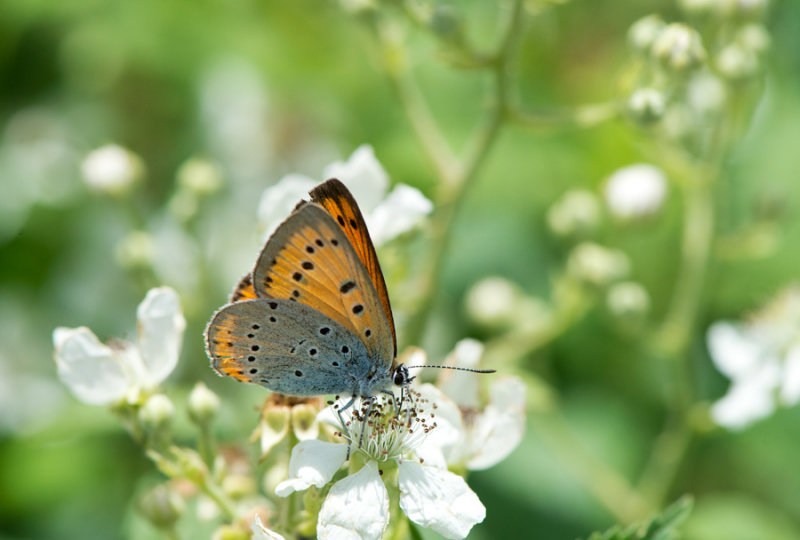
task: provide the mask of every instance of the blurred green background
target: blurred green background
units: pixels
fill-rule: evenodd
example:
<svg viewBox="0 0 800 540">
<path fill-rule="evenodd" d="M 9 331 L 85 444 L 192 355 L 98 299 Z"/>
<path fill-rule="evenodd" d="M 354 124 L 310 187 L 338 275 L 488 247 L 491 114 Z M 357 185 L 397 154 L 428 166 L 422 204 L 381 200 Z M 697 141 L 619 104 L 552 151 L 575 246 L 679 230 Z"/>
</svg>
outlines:
<svg viewBox="0 0 800 540">
<path fill-rule="evenodd" d="M 255 222 L 259 193 L 286 173 L 300 172 L 317 179 L 324 164 L 347 157 L 361 143 L 370 143 L 393 181 L 409 183 L 434 198 L 437 181 L 382 70 L 373 38 L 359 19 L 330 1 L 207 0 L 203 1 L 0 0 L 0 422 L 0 538 L 146 538 L 158 536 L 138 515 L 131 501 L 160 476 L 109 410 L 79 404 L 55 378 L 51 332 L 57 326 L 89 326 L 101 339 L 134 334 L 135 308 L 153 279 L 123 268 L 114 252 L 134 225 L 156 236 L 157 279 L 180 292 L 188 324 L 180 365 L 168 383 L 178 409 L 177 439 L 193 437 L 179 398 L 199 379 L 223 397 L 219 438 L 243 441 L 255 424 L 263 391 L 218 378 L 209 368 L 202 341 L 202 328 L 241 274 L 250 267 L 262 240 Z M 503 131 L 457 215 L 425 346 L 437 361 L 463 336 L 489 337 L 463 313 L 464 295 L 471 285 L 490 274 L 506 277 L 535 297 L 552 297 L 552 277 L 563 265 L 566 249 L 546 230 L 546 209 L 569 188 L 597 189 L 613 170 L 643 160 L 644 132 L 622 118 L 593 128 L 537 132 L 513 125 Z M 766 247 L 755 256 L 712 257 L 689 353 L 694 396 L 710 402 L 724 394 L 729 382 L 713 368 L 705 348 L 704 331 L 713 320 L 741 318 L 795 279 L 800 268 L 800 187 L 800 2 L 786 1 L 773 3 L 765 21 L 772 41 L 761 95 L 750 128 L 731 151 L 715 201 L 719 238 L 768 223 Z M 576 443 L 632 481 L 639 475 L 665 418 L 659 369 L 645 348 L 646 333 L 620 331 L 602 307 L 594 307 L 565 333 L 527 358 L 525 365 L 557 390 L 560 412 Z M 685 529 L 687 538 L 800 539 L 800 410 L 789 407 L 741 432 L 711 431 L 693 441 L 666 499 L 692 493 L 697 503 Z M 672 1 L 574 1 L 545 10 L 533 17 L 521 43 L 517 84 L 521 104 L 541 109 L 617 100 L 627 61 L 626 31 L 635 20 L 656 11 L 669 21 L 681 18 Z M 575 538 L 609 527 L 617 521 L 562 462 L 559 450 L 542 442 L 533 420 L 522 445 L 502 464 L 468 478 L 487 508 L 487 520 L 472 531 L 472 538 Z M 652 296 L 651 320 L 662 319 L 672 294 L 679 257 L 683 205 L 673 185 L 660 215 L 633 227 L 609 227 L 601 240 L 631 256 L 631 274 Z M 415 75 L 448 139 L 459 149 L 486 105 L 486 75 L 447 66 L 431 36 L 410 27 L 407 38 Z M 81 181 L 80 163 L 88 152 L 112 141 L 140 155 L 147 172 L 128 203 L 93 194 Z M 180 165 L 197 154 L 214 160 L 223 170 L 224 190 L 203 202 L 189 232 L 206 241 L 186 246 L 167 213 Z M 478 45 L 492 44 L 498 18 L 495 2 L 457 2 Z M 390 287 L 390 291 L 402 317 L 403 299 Z"/>
</svg>

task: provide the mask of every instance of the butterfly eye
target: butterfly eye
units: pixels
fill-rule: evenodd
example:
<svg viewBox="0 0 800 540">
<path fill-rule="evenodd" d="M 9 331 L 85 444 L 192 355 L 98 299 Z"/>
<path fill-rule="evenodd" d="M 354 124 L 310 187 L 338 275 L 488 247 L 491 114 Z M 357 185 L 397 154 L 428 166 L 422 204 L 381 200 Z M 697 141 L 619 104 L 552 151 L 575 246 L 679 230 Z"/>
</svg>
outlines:
<svg viewBox="0 0 800 540">
<path fill-rule="evenodd" d="M 395 370 L 393 374 L 393 383 L 398 386 L 402 386 L 410 383 L 412 379 L 409 376 L 408 368 L 404 365 L 400 364 Z"/>
</svg>

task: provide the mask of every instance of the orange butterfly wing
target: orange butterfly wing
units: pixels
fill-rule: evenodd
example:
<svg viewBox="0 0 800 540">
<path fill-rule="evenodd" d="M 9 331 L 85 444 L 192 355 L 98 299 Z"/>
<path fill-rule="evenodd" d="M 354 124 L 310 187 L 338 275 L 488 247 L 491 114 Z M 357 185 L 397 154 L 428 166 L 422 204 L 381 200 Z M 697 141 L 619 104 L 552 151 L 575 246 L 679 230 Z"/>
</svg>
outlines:
<svg viewBox="0 0 800 540">
<path fill-rule="evenodd" d="M 376 290 L 391 330 L 393 357 L 397 352 L 396 334 L 389 297 L 382 271 L 370 236 L 363 216 L 353 196 L 343 183 L 336 179 L 330 179 L 310 191 L 311 201 L 320 205 L 331 215 L 333 219 L 342 229 L 367 272 Z"/>
<path fill-rule="evenodd" d="M 252 274 L 248 273 L 242 277 L 230 296 L 229 301 L 230 303 L 259 298 L 253 286 L 252 278 Z"/>
<path fill-rule="evenodd" d="M 391 319 L 385 317 L 382 301 L 371 277 L 344 231 L 327 211 L 315 203 L 301 202 L 288 219 L 279 226 L 262 251 L 252 274 L 252 282 L 256 295 L 261 298 L 276 298 L 295 301 L 313 308 L 347 328 L 365 344 L 367 351 L 375 366 L 388 366 L 394 358 L 394 334 Z"/>
</svg>

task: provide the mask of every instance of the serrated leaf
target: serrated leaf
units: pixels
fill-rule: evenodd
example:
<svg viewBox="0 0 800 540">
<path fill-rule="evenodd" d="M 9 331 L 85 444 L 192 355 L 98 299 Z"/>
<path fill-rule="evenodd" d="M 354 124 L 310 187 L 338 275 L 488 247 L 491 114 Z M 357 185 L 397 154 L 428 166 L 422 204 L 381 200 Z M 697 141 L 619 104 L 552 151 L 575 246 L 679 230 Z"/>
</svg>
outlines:
<svg viewBox="0 0 800 540">
<path fill-rule="evenodd" d="M 672 540 L 676 538 L 676 528 L 685 520 L 692 508 L 693 500 L 691 496 L 684 496 L 667 508 L 660 514 L 647 521 L 627 527 L 616 525 L 604 532 L 595 532 L 586 540 Z"/>
</svg>

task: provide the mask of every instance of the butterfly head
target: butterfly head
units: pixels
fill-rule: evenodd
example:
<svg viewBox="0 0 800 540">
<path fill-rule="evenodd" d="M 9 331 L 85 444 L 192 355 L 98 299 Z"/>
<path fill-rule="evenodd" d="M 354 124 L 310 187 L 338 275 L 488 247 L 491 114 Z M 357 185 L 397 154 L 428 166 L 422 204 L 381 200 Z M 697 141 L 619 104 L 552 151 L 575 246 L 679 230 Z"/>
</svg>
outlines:
<svg viewBox="0 0 800 540">
<path fill-rule="evenodd" d="M 394 369 L 392 375 L 392 382 L 397 386 L 405 386 L 411 383 L 416 377 L 410 376 L 408 367 L 403 364 L 398 364 Z"/>
</svg>

